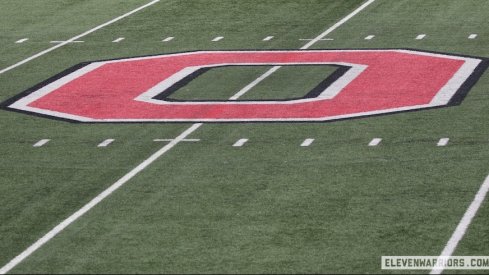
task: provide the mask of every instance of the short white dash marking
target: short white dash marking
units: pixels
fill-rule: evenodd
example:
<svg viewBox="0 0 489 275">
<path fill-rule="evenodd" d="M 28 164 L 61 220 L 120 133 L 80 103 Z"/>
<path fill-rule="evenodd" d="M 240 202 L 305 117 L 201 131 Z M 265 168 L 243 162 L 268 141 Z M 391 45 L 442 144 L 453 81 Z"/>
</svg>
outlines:
<svg viewBox="0 0 489 275">
<path fill-rule="evenodd" d="M 219 37 L 215 37 L 215 38 L 211 40 L 214 42 L 216 42 L 221 40 L 225 37 L 221 36 L 217 36 Z"/>
<path fill-rule="evenodd" d="M 368 145 L 369 146 L 376 146 L 383 140 L 380 138 L 373 138 Z"/>
<path fill-rule="evenodd" d="M 477 36 L 477 34 L 470 34 L 468 37 L 468 39 L 475 39 Z"/>
<path fill-rule="evenodd" d="M 33 147 L 40 147 L 44 145 L 50 141 L 50 139 L 42 139 L 40 140 L 33 145 Z"/>
<path fill-rule="evenodd" d="M 264 38 L 263 41 L 269 41 L 273 39 L 275 37 L 273 36 L 268 36 Z"/>
<path fill-rule="evenodd" d="M 240 147 L 244 145 L 248 140 L 249 139 L 240 139 L 234 143 L 233 146 L 234 147 Z"/>
<path fill-rule="evenodd" d="M 99 147 L 106 147 L 114 141 L 114 139 L 107 139 L 105 140 L 96 146 Z"/>
<path fill-rule="evenodd" d="M 376 36 L 374 35 L 369 35 L 364 38 L 366 40 L 370 40 L 374 38 Z"/>
<path fill-rule="evenodd" d="M 483 202 L 489 190 L 489 176 L 487 176 L 484 181 L 480 187 L 473 200 L 469 206 L 466 211 L 446 245 L 440 255 L 438 259 L 443 259 L 443 257 L 450 257 L 453 253 L 464 236 L 468 228 Z M 441 274 L 443 271 L 443 267 L 436 267 L 431 270 L 430 274 Z"/>
<path fill-rule="evenodd" d="M 159 142 L 170 142 L 174 140 L 172 139 L 155 139 L 152 141 Z M 184 139 L 180 141 L 187 142 L 197 142 L 201 140 L 199 139 Z"/>
<path fill-rule="evenodd" d="M 421 34 L 417 35 L 415 39 L 417 40 L 421 40 L 425 38 L 426 36 L 426 34 Z"/>
<path fill-rule="evenodd" d="M 124 37 L 120 37 L 116 39 L 111 42 L 118 43 L 125 39 Z"/>
<path fill-rule="evenodd" d="M 306 139 L 305 139 L 300 146 L 303 147 L 307 147 L 311 145 L 313 143 L 314 139 L 310 138 Z"/>
<path fill-rule="evenodd" d="M 163 38 L 162 42 L 168 42 L 174 39 L 174 37 L 168 37 L 164 39 Z"/>
<path fill-rule="evenodd" d="M 446 146 L 448 144 L 449 138 L 442 138 L 438 141 L 437 146 Z"/>
<path fill-rule="evenodd" d="M 30 39 L 26 38 L 22 38 L 24 39 L 17 40 L 15 43 L 19 44 L 24 42 Z"/>
</svg>

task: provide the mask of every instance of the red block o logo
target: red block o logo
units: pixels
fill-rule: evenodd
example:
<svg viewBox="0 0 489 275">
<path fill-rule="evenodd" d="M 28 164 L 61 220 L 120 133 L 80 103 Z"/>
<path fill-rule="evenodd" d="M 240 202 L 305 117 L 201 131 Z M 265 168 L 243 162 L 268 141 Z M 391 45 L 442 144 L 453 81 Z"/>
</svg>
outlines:
<svg viewBox="0 0 489 275">
<path fill-rule="evenodd" d="M 203 51 L 82 63 L 2 104 L 7 108 L 47 116 L 85 122 L 187 122 L 290 121 L 325 121 L 459 104 L 470 88 L 487 67 L 487 62 L 484 58 L 468 57 L 401 49 L 380 50 L 299 50 L 269 51 Z M 178 101 L 167 99 L 168 95 L 195 77 L 205 69 L 223 66 L 244 66 L 266 65 L 335 65 L 341 68 L 303 98 L 285 100 L 249 101 Z"/>
</svg>

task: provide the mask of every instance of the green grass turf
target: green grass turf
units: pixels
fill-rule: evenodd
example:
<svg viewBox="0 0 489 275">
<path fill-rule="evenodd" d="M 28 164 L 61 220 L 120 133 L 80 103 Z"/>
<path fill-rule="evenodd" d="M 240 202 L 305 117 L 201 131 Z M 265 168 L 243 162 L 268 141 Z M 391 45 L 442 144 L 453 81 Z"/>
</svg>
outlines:
<svg viewBox="0 0 489 275">
<path fill-rule="evenodd" d="M 225 66 L 211 69 L 179 89 L 168 97 L 172 99 L 185 100 L 226 100 L 234 95 L 248 84 L 258 78 L 265 72 L 272 68 L 272 66 Z M 280 100 L 294 98 L 300 98 L 306 95 L 330 75 L 338 69 L 338 67 L 324 65 L 320 66 L 283 66 L 277 71 L 256 85 L 240 98 L 242 100 Z"/>
<path fill-rule="evenodd" d="M 13 270 L 17 273 L 114 273 L 277 272 L 281 273 L 380 272 L 380 256 L 385 255 L 438 255 L 487 174 L 489 160 L 487 119 L 489 115 L 488 77 L 484 75 L 461 105 L 456 107 L 329 123 L 255 124 L 206 124 L 191 135 L 202 142 L 178 145 Z M 74 124 L 1 111 L 0 184 L 0 265 L 4 264 L 163 145 L 151 139 L 176 137 L 189 124 Z M 0 76 L 0 95 L 6 99 L 64 69 L 82 61 L 203 49 L 296 49 L 305 44 L 298 38 L 312 38 L 357 7 L 362 1 L 277 1 L 163 1 L 144 11 L 84 38 L 86 42 L 67 46 Z M 313 48 L 351 48 L 404 47 L 488 56 L 486 18 L 489 5 L 480 1 L 378 1 L 329 36 L 336 40 L 319 42 Z M 69 16 L 60 16 L 56 26 L 64 30 L 63 38 L 68 38 L 145 3 L 140 1 L 52 1 Z M 1 57 L 6 66 L 38 50 L 38 43 L 22 44 L 18 51 L 10 44 L 18 38 L 46 33 L 45 47 L 49 46 L 48 30 L 43 27 L 53 19 L 40 17 L 35 25 L 22 21 L 38 13 L 47 13 L 41 5 L 34 9 L 14 9 L 17 2 L 7 1 L 0 13 L 9 26 L 25 26 L 7 32 L 8 39 L 2 36 L 1 45 L 9 45 Z M 488 255 L 487 236 L 487 205 L 484 205 L 455 254 L 460 255 Z M 243 98 L 276 97 L 277 87 L 289 87 L 292 71 L 280 70 Z M 234 78 L 230 84 L 241 88 L 247 84 L 250 77 Z M 31 148 L 32 144 L 43 137 L 53 139 L 45 147 Z M 365 146 L 373 137 L 383 137 L 382 145 L 374 148 Z M 117 140 L 102 150 L 95 145 L 107 137 Z M 438 149 L 435 145 L 440 137 L 450 137 L 449 146 Z M 230 147 L 239 138 L 251 139 L 243 148 Z M 206 89 L 210 96 L 227 97 L 234 93 L 221 89 L 222 95 Z M 306 138 L 317 139 L 309 148 L 298 146 Z M 418 33 L 428 33 L 426 40 L 413 40 Z M 175 40 L 167 43 L 159 42 L 165 36 L 176 36 Z M 479 38 L 472 41 L 465 38 L 471 33 L 479 33 Z M 311 82 L 323 72 L 308 72 Z M 122 43 L 110 43 L 114 38 L 127 37 Z M 377 35 L 372 41 L 362 40 L 368 34 Z M 217 35 L 226 37 L 218 42 L 210 42 Z M 276 37 L 270 41 L 260 41 L 269 34 Z M 100 5 L 95 13 L 91 8 L 96 4 Z M 232 71 L 222 77 L 231 79 Z"/>
</svg>

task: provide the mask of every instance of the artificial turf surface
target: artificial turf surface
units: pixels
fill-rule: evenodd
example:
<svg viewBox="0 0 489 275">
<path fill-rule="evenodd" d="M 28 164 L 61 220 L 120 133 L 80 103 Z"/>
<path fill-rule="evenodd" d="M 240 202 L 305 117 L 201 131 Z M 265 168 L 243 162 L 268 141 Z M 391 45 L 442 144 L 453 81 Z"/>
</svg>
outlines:
<svg viewBox="0 0 489 275">
<path fill-rule="evenodd" d="M 439 255 L 489 170 L 489 125 L 489 78 L 484 74 L 460 106 L 327 123 L 298 123 L 206 124 L 190 136 L 202 141 L 180 143 L 96 207 L 12 270 L 16 273 L 349 273 L 380 273 L 380 257 L 384 255 Z M 84 124 L 63 122 L 0 110 L 0 203 L 0 267 L 7 262 L 162 146 L 154 138 L 174 138 L 191 125 L 184 124 Z M 65 46 L 0 76 L 0 100 L 5 100 L 75 64 L 86 61 L 197 50 L 230 49 L 297 49 L 316 36 L 359 6 L 361 1 L 162 1 L 138 13 L 83 38 L 84 42 Z M 331 34 L 332 40 L 318 42 L 311 48 L 410 48 L 489 57 L 488 3 L 480 1 L 400 1 L 378 0 Z M 0 25 L 5 29 L 0 37 L 0 69 L 51 46 L 50 41 L 67 39 L 146 3 L 142 1 L 4 1 L 0 5 Z M 173 95 L 184 99 L 226 99 L 269 69 L 268 67 L 213 69 Z M 278 98 L 301 95 L 331 72 L 315 68 L 284 68 L 247 94 L 242 99 Z M 455 255 L 489 255 L 487 207 L 485 203 L 457 249 Z M 115 138 L 115 142 L 106 148 L 96 148 L 97 144 L 107 138 Z M 40 149 L 31 146 L 43 137 L 52 140 Z M 377 136 L 384 140 L 378 147 L 367 147 L 368 142 Z M 237 148 L 230 146 L 241 137 L 250 139 L 244 146 Z M 441 137 L 451 138 L 448 147 L 435 147 Z M 316 138 L 309 148 L 298 147 L 305 138 Z M 423 41 L 414 39 L 420 32 L 428 35 Z M 28 41 L 18 45 L 14 41 L 29 36 Z M 160 42 L 166 36 L 175 36 L 171 42 Z M 466 39 L 470 33 L 478 34 L 477 40 Z M 110 43 L 118 37 L 126 37 L 121 43 Z M 211 42 L 215 36 L 225 36 L 221 41 Z M 366 35 L 376 35 L 372 40 L 363 40 Z M 261 41 L 271 34 L 275 39 Z"/>
</svg>

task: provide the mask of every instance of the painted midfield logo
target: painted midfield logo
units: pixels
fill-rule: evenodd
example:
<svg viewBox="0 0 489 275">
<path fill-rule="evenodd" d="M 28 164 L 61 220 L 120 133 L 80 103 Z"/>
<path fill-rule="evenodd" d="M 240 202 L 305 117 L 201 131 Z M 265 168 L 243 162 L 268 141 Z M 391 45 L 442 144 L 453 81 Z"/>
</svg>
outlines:
<svg viewBox="0 0 489 275">
<path fill-rule="evenodd" d="M 380 50 L 303 50 L 263 51 L 203 51 L 82 63 L 38 85 L 3 104 L 6 108 L 45 116 L 84 122 L 201 122 L 326 121 L 453 105 L 459 104 L 471 87 L 487 67 L 487 59 L 401 49 L 386 49 Z M 224 66 L 255 66 L 259 65 L 289 66 L 300 65 L 332 65 L 338 67 L 337 71 L 324 80 L 303 98 L 257 101 L 194 101 L 170 100 L 168 96 L 209 69 Z"/>
</svg>

